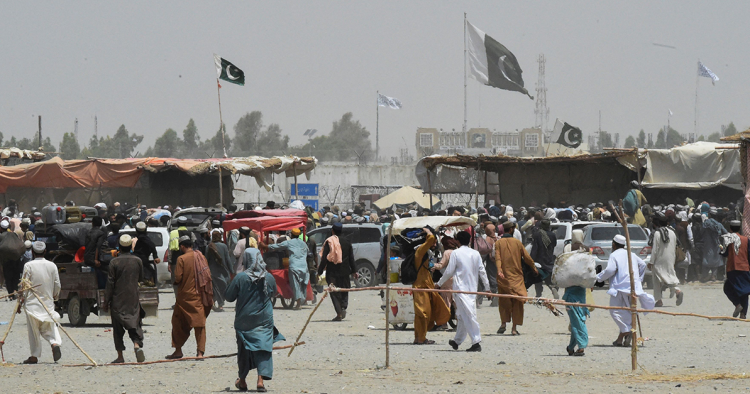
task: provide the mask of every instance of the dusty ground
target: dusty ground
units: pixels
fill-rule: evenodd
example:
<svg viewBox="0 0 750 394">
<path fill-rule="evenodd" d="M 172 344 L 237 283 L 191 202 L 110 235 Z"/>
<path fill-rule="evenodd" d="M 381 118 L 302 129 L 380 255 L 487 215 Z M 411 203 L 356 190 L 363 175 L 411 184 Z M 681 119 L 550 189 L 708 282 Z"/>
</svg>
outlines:
<svg viewBox="0 0 750 394">
<path fill-rule="evenodd" d="M 549 312 L 526 305 L 526 320 L 519 337 L 494 334 L 500 324 L 497 309 L 486 305 L 478 311 L 483 334 L 483 353 L 453 352 L 447 344 L 453 332 L 433 332 L 428 336 L 439 343 L 432 346 L 412 346 L 413 330 L 391 332 L 391 369 L 379 369 L 384 363 L 384 318 L 380 310 L 380 298 L 376 292 L 352 293 L 347 321 L 339 323 L 330 322 L 334 312 L 329 300 L 318 310 L 302 339 L 308 343 L 288 358 L 287 351 L 274 352 L 275 376 L 267 385 L 270 391 L 281 393 L 322 393 L 359 392 L 372 393 L 410 392 L 448 393 L 513 391 L 521 393 L 556 392 L 747 392 L 750 388 L 750 379 L 742 378 L 750 363 L 748 356 L 750 323 L 711 321 L 695 318 L 649 315 L 642 319 L 644 334 L 649 339 L 639 353 L 639 362 L 643 369 L 630 376 L 630 351 L 610 346 L 617 330 L 606 311 L 596 310 L 589 321 L 590 345 L 584 358 L 566 356 L 568 317 L 554 317 Z M 122 366 L 84 369 L 52 364 L 50 352 L 45 348 L 38 366 L 17 365 L 29 355 L 25 319 L 22 314 L 16 322 L 4 348 L 7 364 L 0 366 L 1 387 L 14 387 L 18 393 L 203 393 L 233 391 L 237 371 L 234 358 L 179 362 L 142 366 Z M 664 310 L 727 315 L 733 310 L 723 294 L 720 283 L 704 285 L 686 285 L 685 305 L 674 308 L 674 299 L 666 300 Z M 159 359 L 170 353 L 170 308 L 174 299 L 171 292 L 162 292 L 160 317 L 146 320 L 146 355 L 149 360 Z M 87 327 L 66 329 L 98 362 L 107 363 L 116 357 L 107 323 L 92 317 Z M 231 303 L 226 313 L 212 313 L 208 321 L 207 354 L 228 354 L 236 351 L 232 325 L 234 313 Z M 301 311 L 275 310 L 276 325 L 290 342 L 295 338 L 313 307 L 306 307 Z M 85 363 L 84 357 L 64 335 L 62 364 Z M 14 303 L 0 301 L 0 323 L 9 321 Z M 598 304 L 608 304 L 608 295 L 599 289 L 594 297 Z M 185 351 L 192 354 L 194 343 L 190 340 Z M 125 358 L 135 361 L 130 348 Z M 9 327 L 0 324 L 0 335 Z"/>
</svg>

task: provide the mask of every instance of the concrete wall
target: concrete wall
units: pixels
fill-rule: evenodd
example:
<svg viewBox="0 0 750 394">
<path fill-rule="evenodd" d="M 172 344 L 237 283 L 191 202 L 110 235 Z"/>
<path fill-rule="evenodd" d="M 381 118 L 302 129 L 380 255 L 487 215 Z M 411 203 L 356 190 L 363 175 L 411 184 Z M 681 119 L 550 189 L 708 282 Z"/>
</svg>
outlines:
<svg viewBox="0 0 750 394">
<path fill-rule="evenodd" d="M 304 175 L 298 176 L 298 183 L 319 183 L 319 206 L 336 204 L 343 208 L 350 206 L 352 199 L 351 185 L 400 186 L 418 186 L 413 164 L 408 165 L 370 164 L 360 166 L 354 163 L 340 162 L 325 162 L 320 164 L 311 172 L 309 181 Z M 295 179 L 291 177 L 287 178 L 282 174 L 277 174 L 274 179 L 275 185 L 273 191 L 269 192 L 258 186 L 254 178 L 245 176 L 234 177 L 235 181 L 233 195 L 235 204 L 264 202 L 271 200 L 278 202 L 285 201 L 290 201 L 290 189 Z"/>
</svg>

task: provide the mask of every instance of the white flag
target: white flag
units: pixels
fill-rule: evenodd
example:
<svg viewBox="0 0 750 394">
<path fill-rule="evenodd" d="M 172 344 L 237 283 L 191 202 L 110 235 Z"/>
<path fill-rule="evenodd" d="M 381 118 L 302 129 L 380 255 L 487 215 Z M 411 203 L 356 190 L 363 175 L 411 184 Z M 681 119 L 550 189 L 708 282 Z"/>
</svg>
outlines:
<svg viewBox="0 0 750 394">
<path fill-rule="evenodd" d="M 702 77 L 712 78 L 712 84 L 715 85 L 715 82 L 719 80 L 719 77 L 713 72 L 705 66 L 702 62 L 698 62 L 698 75 Z"/>
<path fill-rule="evenodd" d="M 378 106 L 389 107 L 392 109 L 401 109 L 402 107 L 402 103 L 398 99 L 390 97 L 380 94 L 378 94 L 378 97 L 377 102 Z"/>
<path fill-rule="evenodd" d="M 669 109 L 669 115 L 672 116 L 673 116 L 673 111 L 672 113 L 671 109 Z"/>
</svg>

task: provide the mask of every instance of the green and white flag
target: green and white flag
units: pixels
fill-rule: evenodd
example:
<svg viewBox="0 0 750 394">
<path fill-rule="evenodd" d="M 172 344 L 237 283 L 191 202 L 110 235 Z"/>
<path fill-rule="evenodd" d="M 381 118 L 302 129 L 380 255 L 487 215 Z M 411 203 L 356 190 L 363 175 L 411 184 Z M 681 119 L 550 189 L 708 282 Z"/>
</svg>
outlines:
<svg viewBox="0 0 750 394">
<path fill-rule="evenodd" d="M 468 45 L 469 63 L 472 77 L 485 85 L 505 90 L 518 91 L 534 99 L 524 87 L 521 68 L 515 56 L 503 45 L 470 23 L 466 21 L 468 33 Z"/>
<path fill-rule="evenodd" d="M 583 138 L 582 132 L 580 129 L 558 119 L 556 119 L 555 125 L 551 137 L 551 141 L 571 148 L 577 148 L 582 144 Z"/>
<path fill-rule="evenodd" d="M 223 58 L 215 54 L 214 55 L 215 62 L 217 73 L 218 78 L 235 84 L 244 86 L 245 80 L 244 72 L 230 62 Z"/>
</svg>

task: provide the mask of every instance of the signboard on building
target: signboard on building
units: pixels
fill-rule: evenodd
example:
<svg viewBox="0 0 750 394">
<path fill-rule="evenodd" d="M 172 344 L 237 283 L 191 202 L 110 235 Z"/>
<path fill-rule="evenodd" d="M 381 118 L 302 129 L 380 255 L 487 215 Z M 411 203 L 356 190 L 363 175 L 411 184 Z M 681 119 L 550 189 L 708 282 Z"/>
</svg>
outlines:
<svg viewBox="0 0 750 394">
<path fill-rule="evenodd" d="M 311 184 L 301 184 L 301 183 L 296 186 L 298 186 L 298 193 L 295 192 L 295 184 L 290 184 L 290 195 L 292 196 L 296 195 L 303 196 L 319 196 L 319 183 Z"/>
</svg>

